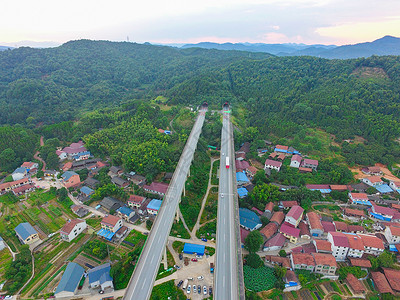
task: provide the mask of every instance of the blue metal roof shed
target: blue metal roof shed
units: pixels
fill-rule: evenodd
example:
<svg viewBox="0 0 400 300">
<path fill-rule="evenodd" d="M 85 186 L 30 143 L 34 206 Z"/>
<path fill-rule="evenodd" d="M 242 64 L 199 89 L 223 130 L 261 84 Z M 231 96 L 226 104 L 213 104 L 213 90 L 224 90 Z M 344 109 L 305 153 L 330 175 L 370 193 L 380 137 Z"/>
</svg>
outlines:
<svg viewBox="0 0 400 300">
<path fill-rule="evenodd" d="M 195 254 L 203 256 L 205 251 L 205 247 L 204 245 L 200 245 L 196 244 L 185 243 L 184 247 L 183 252 L 189 254 Z"/>
<path fill-rule="evenodd" d="M 241 187 L 237 189 L 237 191 L 239 198 L 243 198 L 247 196 L 248 194 L 248 193 L 247 189 L 246 189 L 242 187 Z"/>
<path fill-rule="evenodd" d="M 158 211 L 160 209 L 162 202 L 161 200 L 156 199 L 152 199 L 147 206 L 148 209 L 156 210 Z"/>
<path fill-rule="evenodd" d="M 259 217 L 258 217 L 256 213 L 248 209 L 244 208 L 239 208 L 240 225 L 245 228 L 249 229 L 251 231 L 260 228 L 262 224 Z"/>
<path fill-rule="evenodd" d="M 80 190 L 80 192 L 86 195 L 87 196 L 88 196 L 94 193 L 94 190 L 86 186 L 83 186 Z"/>
<path fill-rule="evenodd" d="M 28 237 L 32 235 L 37 234 L 37 231 L 30 225 L 31 224 L 26 222 L 24 223 L 20 223 L 15 229 L 16 233 L 24 240 L 28 238 Z"/>
<path fill-rule="evenodd" d="M 59 283 L 55 292 L 55 294 L 57 294 L 61 292 L 70 292 L 74 293 L 84 273 L 84 271 L 83 267 L 82 267 L 76 263 L 72 262 L 70 262 L 67 266 L 63 275 Z"/>
<path fill-rule="evenodd" d="M 390 186 L 386 184 L 382 184 L 374 187 L 379 191 L 379 192 L 383 194 L 385 193 L 389 193 L 393 192 L 392 188 L 388 187 Z"/>
<path fill-rule="evenodd" d="M 130 215 L 133 211 L 133 210 L 125 206 L 121 206 L 118 210 L 117 208 L 117 212 L 118 212 L 124 215 L 129 216 L 130 216 Z"/>
<path fill-rule="evenodd" d="M 110 263 L 105 263 L 105 264 L 98 266 L 92 269 L 88 270 L 89 284 L 91 284 L 95 282 L 100 281 L 100 284 L 105 282 L 108 281 L 112 281 L 112 279 L 110 275 L 110 271 L 111 267 L 110 268 Z"/>
<path fill-rule="evenodd" d="M 237 172 L 236 175 L 236 179 L 238 184 L 242 184 L 250 182 L 249 181 L 249 180 L 244 172 Z"/>
</svg>

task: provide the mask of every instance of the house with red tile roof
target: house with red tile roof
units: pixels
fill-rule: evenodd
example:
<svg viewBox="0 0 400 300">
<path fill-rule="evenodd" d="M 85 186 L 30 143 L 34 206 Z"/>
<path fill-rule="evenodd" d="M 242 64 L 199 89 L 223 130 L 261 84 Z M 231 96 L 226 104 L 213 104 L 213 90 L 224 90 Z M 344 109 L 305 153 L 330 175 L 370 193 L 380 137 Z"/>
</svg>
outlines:
<svg viewBox="0 0 400 300">
<path fill-rule="evenodd" d="M 291 160 L 290 167 L 299 168 L 302 160 L 302 157 L 299 155 L 296 154 L 292 156 Z"/>
<path fill-rule="evenodd" d="M 346 232 L 348 231 L 348 227 L 346 223 L 338 221 L 334 221 L 333 223 L 334 223 L 336 231 L 342 232 Z"/>
<path fill-rule="evenodd" d="M 123 225 L 122 219 L 116 216 L 112 215 L 107 215 L 102 219 L 101 224 L 101 228 L 116 233 Z"/>
<path fill-rule="evenodd" d="M 362 268 L 371 268 L 371 262 L 367 259 L 361 259 L 353 258 L 349 258 L 349 260 L 352 266 L 358 266 Z"/>
<path fill-rule="evenodd" d="M 304 210 L 303 208 L 297 205 L 295 206 L 293 206 L 286 215 L 285 218 L 285 222 L 291 224 L 295 227 L 297 227 L 303 216 Z"/>
<path fill-rule="evenodd" d="M 368 176 L 370 177 L 363 178 L 362 181 L 363 182 L 366 184 L 370 186 L 377 186 L 383 184 L 385 184 L 384 183 L 380 176 Z"/>
<path fill-rule="evenodd" d="M 339 192 L 350 191 L 354 189 L 349 185 L 335 185 L 331 184 L 330 187 L 331 190 L 334 191 L 341 191 Z"/>
<path fill-rule="evenodd" d="M 357 258 L 361 258 L 364 253 L 364 250 L 365 248 L 362 240 L 358 235 L 354 234 L 350 234 L 346 233 L 347 239 L 348 237 L 349 246 L 349 250 L 347 255 L 348 257 Z"/>
<path fill-rule="evenodd" d="M 241 172 L 245 170 L 250 166 L 248 162 L 244 160 L 235 160 L 235 164 L 236 170 L 237 172 Z"/>
<path fill-rule="evenodd" d="M 399 227 L 391 226 L 386 226 L 384 233 L 385 236 L 387 241 L 391 244 L 396 244 L 400 243 L 400 229 Z"/>
<path fill-rule="evenodd" d="M 332 247 L 332 255 L 339 261 L 344 261 L 346 257 L 350 247 L 349 242 L 347 237 L 344 233 L 340 232 L 329 232 L 327 238 L 330 243 L 331 243 Z"/>
<path fill-rule="evenodd" d="M 391 269 L 385 268 L 383 268 L 383 270 L 384 274 L 392 289 L 397 292 L 400 292 L 400 270 Z"/>
<path fill-rule="evenodd" d="M 353 274 L 349 273 L 348 274 L 346 278 L 346 281 L 348 285 L 354 294 L 362 294 L 366 292 L 366 288 L 364 286 Z"/>
<path fill-rule="evenodd" d="M 288 151 L 289 146 L 288 148 L 288 146 L 280 145 L 276 145 L 275 148 L 275 150 L 273 151 L 278 152 L 283 152 L 287 153 Z"/>
<path fill-rule="evenodd" d="M 383 175 L 383 173 L 380 168 L 381 167 L 376 166 L 372 166 L 370 167 L 366 167 L 362 168 L 362 172 L 368 175 Z"/>
<path fill-rule="evenodd" d="M 270 222 L 263 228 L 260 231 L 261 234 L 264 235 L 267 240 L 271 238 L 277 231 L 278 229 L 278 225 L 276 223 L 272 222 Z"/>
<path fill-rule="evenodd" d="M 265 209 L 263 215 L 267 217 L 269 220 L 272 216 L 272 215 L 274 207 L 274 203 L 272 202 L 268 202 L 265 207 Z"/>
<path fill-rule="evenodd" d="M 244 244 L 245 240 L 245 239 L 248 235 L 250 232 L 251 231 L 247 230 L 240 226 L 240 231 L 241 243 Z"/>
<path fill-rule="evenodd" d="M 60 235 L 61 239 L 65 241 L 70 242 L 75 238 L 88 227 L 85 220 L 75 219 L 68 221 L 60 230 Z"/>
<path fill-rule="evenodd" d="M 279 233 L 277 233 L 277 234 L 264 243 L 263 250 L 263 251 L 267 252 L 268 251 L 277 251 L 281 249 L 286 243 L 286 238 L 283 234 Z"/>
<path fill-rule="evenodd" d="M 10 182 L 2 183 L 0 185 L 0 195 L 2 195 L 8 192 L 10 192 L 14 189 L 21 186 L 32 183 L 30 182 L 32 181 L 28 178 L 22 178 L 22 179 Z"/>
<path fill-rule="evenodd" d="M 298 202 L 296 201 L 280 201 L 280 205 L 283 206 L 284 209 L 290 208 L 296 205 L 298 205 Z"/>
<path fill-rule="evenodd" d="M 371 209 L 368 211 L 370 216 L 376 219 L 387 221 L 391 221 L 391 220 L 395 215 L 397 212 L 396 210 L 391 208 L 377 205 L 372 201 L 370 201 L 372 205 Z"/>
<path fill-rule="evenodd" d="M 169 184 L 161 182 L 153 182 L 149 185 L 144 185 L 143 188 L 146 191 L 150 193 L 161 195 L 165 195 L 168 189 Z"/>
<path fill-rule="evenodd" d="M 275 170 L 279 172 L 282 165 L 282 162 L 278 161 L 270 160 L 272 159 L 267 159 L 265 162 L 264 166 L 264 170 L 268 169 L 273 170 Z"/>
<path fill-rule="evenodd" d="M 298 168 L 300 173 L 312 173 L 313 170 L 310 168 L 300 167 Z"/>
<path fill-rule="evenodd" d="M 380 272 L 372 272 L 370 273 L 375 286 L 378 291 L 383 294 L 385 293 L 389 293 L 394 294 L 394 293 L 384 274 Z"/>
<path fill-rule="evenodd" d="M 277 158 L 275 159 L 282 161 L 286 158 L 285 154 L 279 154 Z"/>
<path fill-rule="evenodd" d="M 349 225 L 347 226 L 348 228 L 348 232 L 350 233 L 354 233 L 358 234 L 359 233 L 363 233 L 365 230 L 363 226 L 359 225 Z"/>
<path fill-rule="evenodd" d="M 385 248 L 382 240 L 377 237 L 372 235 L 362 234 L 358 234 L 361 238 L 364 244 L 364 253 L 373 255 L 378 256 L 383 252 Z"/>
<path fill-rule="evenodd" d="M 282 225 L 280 228 L 279 232 L 283 234 L 286 238 L 288 238 L 290 242 L 295 244 L 300 235 L 300 229 L 293 227 L 285 222 Z"/>
<path fill-rule="evenodd" d="M 350 191 L 349 196 L 351 203 L 359 204 L 370 205 L 368 197 L 369 196 L 365 193 L 359 193 L 351 192 Z"/>
<path fill-rule="evenodd" d="M 278 225 L 281 225 L 285 217 L 284 213 L 281 211 L 277 211 L 275 212 L 274 213 L 272 217 L 271 216 L 270 222 L 274 222 Z"/>
<path fill-rule="evenodd" d="M 331 243 L 329 241 L 325 240 L 314 239 L 313 242 L 315 246 L 317 253 L 333 254 L 332 253 Z"/>
<path fill-rule="evenodd" d="M 335 259 L 332 254 L 316 253 L 315 253 L 310 254 L 314 257 L 315 265 L 315 267 L 314 272 L 319 273 L 326 275 L 335 275 L 337 267 L 337 264 Z"/>
<path fill-rule="evenodd" d="M 322 235 L 324 231 L 320 218 L 315 212 L 310 212 L 306 214 L 306 217 L 309 224 L 310 230 L 311 235 L 314 237 L 318 237 Z"/>
<path fill-rule="evenodd" d="M 292 253 L 290 256 L 291 266 L 292 264 L 292 269 L 304 269 L 313 272 L 315 268 L 315 262 L 314 258 L 311 254 L 305 253 Z"/>
<path fill-rule="evenodd" d="M 303 221 L 301 221 L 298 226 L 298 227 L 300 230 L 300 238 L 305 239 L 309 239 L 311 238 L 311 234 L 307 224 Z"/>
<path fill-rule="evenodd" d="M 349 217 L 351 217 L 355 218 L 364 219 L 365 217 L 365 212 L 362 210 L 353 209 L 349 208 L 344 208 L 343 213 L 345 215 Z"/>
<path fill-rule="evenodd" d="M 138 209 L 139 209 L 146 199 L 147 198 L 142 196 L 136 195 L 130 195 L 130 196 L 127 202 L 128 204 L 128 206 Z"/>
<path fill-rule="evenodd" d="M 257 168 L 253 166 L 250 166 L 245 169 L 247 175 L 251 178 L 253 178 L 255 174 L 256 174 L 258 170 Z"/>
<path fill-rule="evenodd" d="M 400 211 L 400 204 L 398 204 L 392 203 L 391 206 L 391 208 L 396 209 L 398 211 Z M 400 183 L 399 181 L 399 185 L 400 187 Z"/>
<path fill-rule="evenodd" d="M 273 159 L 278 156 L 278 155 L 279 154 L 274 152 L 270 154 L 269 157 L 269 158 Z"/>
<path fill-rule="evenodd" d="M 325 233 L 329 232 L 333 232 L 336 231 L 335 227 L 333 223 L 328 221 L 321 221 L 322 226 Z"/>
<path fill-rule="evenodd" d="M 265 257 L 265 261 L 270 262 L 270 263 L 275 265 L 276 264 L 280 266 L 287 268 L 285 269 L 289 269 L 291 268 L 291 264 L 290 259 L 289 257 L 283 257 L 270 255 L 266 255 Z"/>
</svg>

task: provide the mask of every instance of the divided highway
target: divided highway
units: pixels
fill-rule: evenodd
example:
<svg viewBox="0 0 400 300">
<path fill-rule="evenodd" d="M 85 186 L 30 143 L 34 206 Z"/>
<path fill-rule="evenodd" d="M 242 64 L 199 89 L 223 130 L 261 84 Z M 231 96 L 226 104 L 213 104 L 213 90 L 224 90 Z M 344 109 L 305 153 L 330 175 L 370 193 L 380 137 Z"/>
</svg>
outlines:
<svg viewBox="0 0 400 300">
<path fill-rule="evenodd" d="M 125 295 L 123 299 L 128 300 L 145 300 L 150 298 L 151 293 L 164 251 L 173 222 L 187 176 L 197 145 L 198 140 L 201 132 L 205 117 L 206 110 L 204 109 L 199 111 L 199 114 L 188 139 L 179 161 L 170 184 L 150 233 L 144 247 L 132 277 L 128 285 Z M 235 299 L 227 297 L 223 299 Z"/>
<path fill-rule="evenodd" d="M 238 282 L 239 278 L 237 237 L 239 233 L 237 231 L 237 208 L 235 204 L 237 201 L 236 190 L 236 178 L 234 172 L 234 167 L 235 157 L 233 142 L 233 135 L 229 112 L 223 111 L 223 124 L 221 138 L 221 150 L 218 205 L 217 222 L 216 249 L 216 259 L 214 283 L 214 299 L 219 300 L 234 300 L 239 299 L 239 293 Z M 230 167 L 226 169 L 227 159 Z"/>
</svg>

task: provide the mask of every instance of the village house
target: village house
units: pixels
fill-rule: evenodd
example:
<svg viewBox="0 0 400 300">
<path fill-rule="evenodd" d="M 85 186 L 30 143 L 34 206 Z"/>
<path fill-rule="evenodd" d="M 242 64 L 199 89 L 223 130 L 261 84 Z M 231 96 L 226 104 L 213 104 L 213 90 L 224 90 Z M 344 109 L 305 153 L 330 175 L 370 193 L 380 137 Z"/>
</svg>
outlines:
<svg viewBox="0 0 400 300">
<path fill-rule="evenodd" d="M 101 228 L 110 232 L 116 233 L 123 225 L 123 223 L 122 219 L 116 216 L 111 215 L 107 215 L 102 219 L 101 224 Z"/>
<path fill-rule="evenodd" d="M 346 223 L 339 221 L 334 221 L 333 223 L 335 227 L 335 230 L 330 230 L 333 231 L 344 232 L 348 232 L 348 227 Z"/>
<path fill-rule="evenodd" d="M 72 171 L 66 171 L 61 177 L 63 183 L 66 188 L 74 187 L 80 185 L 81 183 L 80 178 L 78 174 Z"/>
<path fill-rule="evenodd" d="M 121 167 L 117 166 L 111 166 L 109 170 L 109 171 L 112 176 L 118 176 L 123 174 L 123 169 Z"/>
<path fill-rule="evenodd" d="M 400 229 L 399 227 L 391 226 L 386 226 L 384 233 L 385 237 L 389 244 L 396 244 L 400 243 Z"/>
<path fill-rule="evenodd" d="M 278 229 L 278 225 L 276 223 L 272 222 L 269 222 L 265 227 L 260 230 L 260 233 L 265 236 L 266 239 L 268 240 L 276 233 Z"/>
<path fill-rule="evenodd" d="M 240 226 L 241 226 L 247 230 L 252 231 L 257 229 L 261 227 L 262 225 L 260 219 L 256 213 L 248 209 L 244 208 L 239 208 L 239 212 Z"/>
<path fill-rule="evenodd" d="M 393 188 L 393 190 L 398 192 L 399 194 L 400 192 L 400 181 L 390 181 L 389 185 L 392 190 Z"/>
<path fill-rule="evenodd" d="M 265 261 L 268 262 L 269 262 L 274 265 L 278 265 L 287 269 L 287 270 L 291 269 L 291 265 L 290 258 L 288 257 L 283 257 L 272 255 L 266 255 L 265 257 Z"/>
<path fill-rule="evenodd" d="M 314 239 L 313 242 L 314 245 L 316 249 L 317 253 L 321 253 L 332 254 L 332 249 L 331 244 L 329 241 L 325 240 Z"/>
<path fill-rule="evenodd" d="M 315 212 L 310 212 L 306 214 L 306 217 L 310 227 L 310 232 L 313 237 L 319 237 L 323 235 L 324 231 L 320 218 Z"/>
<path fill-rule="evenodd" d="M 325 233 L 331 232 L 335 232 L 336 231 L 335 226 L 332 222 L 328 221 L 322 221 L 321 219 L 321 222 L 323 229 Z"/>
<path fill-rule="evenodd" d="M 397 211 L 391 208 L 377 205 L 373 202 L 371 201 L 372 206 L 370 210 L 368 211 L 370 216 L 376 219 L 390 222 L 395 214 L 397 213 Z"/>
<path fill-rule="evenodd" d="M 167 183 L 157 182 L 153 182 L 149 185 L 144 185 L 143 188 L 145 191 L 150 193 L 157 194 L 163 196 L 166 194 L 169 185 Z"/>
<path fill-rule="evenodd" d="M 281 227 L 280 228 L 279 232 L 289 239 L 290 242 L 295 244 L 297 241 L 300 235 L 300 229 L 296 228 L 291 226 L 291 224 L 283 223 Z"/>
<path fill-rule="evenodd" d="M 147 206 L 147 210 L 148 214 L 153 215 L 157 215 L 162 203 L 162 201 L 157 199 L 152 199 Z"/>
<path fill-rule="evenodd" d="M 361 268 L 362 269 L 367 269 L 372 267 L 371 263 L 368 259 L 364 259 L 348 258 L 350 262 L 351 266 L 357 266 Z"/>
<path fill-rule="evenodd" d="M 254 177 L 258 170 L 257 168 L 253 166 L 249 166 L 249 167 L 245 169 L 246 172 L 249 177 L 252 178 Z"/>
<path fill-rule="evenodd" d="M 353 209 L 349 208 L 344 208 L 343 213 L 345 216 L 360 219 L 365 219 L 365 212 L 362 210 Z"/>
<path fill-rule="evenodd" d="M 362 168 L 362 172 L 365 174 L 370 175 L 383 175 L 383 173 L 380 168 L 381 167 L 376 166 L 372 166 L 370 167 L 366 167 Z"/>
<path fill-rule="evenodd" d="M 399 293 L 400 291 L 400 271 L 398 270 L 386 268 L 382 268 L 385 276 L 391 287 L 396 293 Z"/>
<path fill-rule="evenodd" d="M 265 207 L 264 213 L 263 215 L 269 219 L 273 216 L 272 215 L 274 207 L 274 203 L 272 202 L 268 202 Z"/>
<path fill-rule="evenodd" d="M 54 293 L 55 298 L 71 298 L 77 294 L 79 284 L 85 272 L 84 268 L 77 264 L 73 262 L 69 262 Z"/>
<path fill-rule="evenodd" d="M 69 147 L 66 147 L 61 150 L 57 150 L 56 153 L 59 157 L 60 160 L 67 159 L 65 158 L 71 159 L 75 158 L 74 157 L 79 155 L 85 152 L 88 152 L 86 148 L 84 147 L 84 143 L 81 141 L 77 142 L 79 143 L 71 143 Z"/>
<path fill-rule="evenodd" d="M 370 272 L 374 285 L 378 291 L 382 294 L 389 293 L 393 295 L 394 293 L 386 278 L 384 274 L 380 272 Z"/>
<path fill-rule="evenodd" d="M 130 180 L 134 184 L 140 186 L 144 185 L 146 182 L 146 178 L 144 176 L 137 174 L 133 172 L 130 172 L 127 176 L 128 180 Z"/>
<path fill-rule="evenodd" d="M 290 167 L 299 168 L 302 160 L 302 157 L 299 155 L 293 155 L 291 159 Z"/>
<path fill-rule="evenodd" d="M 124 205 L 124 203 L 112 197 L 106 197 L 102 199 L 99 204 L 109 212 L 115 211 L 119 208 Z"/>
<path fill-rule="evenodd" d="M 301 221 L 298 226 L 298 227 L 300 230 L 300 238 L 305 239 L 311 239 L 311 234 L 307 224 L 303 221 Z"/>
<path fill-rule="evenodd" d="M 27 176 L 28 173 L 26 169 L 27 168 L 19 167 L 17 169 L 16 168 L 12 174 L 12 177 L 14 181 L 22 179 Z"/>
<path fill-rule="evenodd" d="M 92 177 L 88 177 L 84 182 L 87 186 L 93 189 L 96 189 L 97 187 L 100 183 L 97 179 L 95 179 Z"/>
<path fill-rule="evenodd" d="M 268 251 L 277 251 L 281 249 L 285 244 L 286 242 L 286 238 L 283 234 L 279 233 L 277 233 L 277 234 L 264 243 L 263 250 L 263 251 L 267 252 Z"/>
<path fill-rule="evenodd" d="M 368 185 L 374 187 L 384 184 L 380 176 L 368 176 L 370 177 L 363 178 L 362 181 L 363 182 Z"/>
<path fill-rule="evenodd" d="M 313 272 L 315 268 L 315 262 L 314 258 L 311 254 L 307 253 L 291 253 L 290 258 L 292 269 L 300 269 L 307 270 Z"/>
<path fill-rule="evenodd" d="M 288 148 L 289 148 L 288 146 L 280 145 L 276 145 L 274 151 L 275 152 L 279 152 L 288 153 Z"/>
<path fill-rule="evenodd" d="M 275 170 L 279 172 L 282 165 L 282 162 L 276 161 L 269 159 L 268 159 L 265 161 L 264 170 L 270 169 L 268 170 Z"/>
<path fill-rule="evenodd" d="M 347 254 L 349 250 L 349 242 L 347 237 L 344 233 L 338 232 L 329 232 L 327 238 L 330 243 L 331 243 L 332 247 L 332 255 L 339 261 L 344 261 L 347 256 Z"/>
<path fill-rule="evenodd" d="M 299 204 L 298 203 L 297 201 L 280 201 L 279 204 L 283 209 L 287 209 L 292 207 Z"/>
<path fill-rule="evenodd" d="M 346 233 L 346 235 L 348 239 L 349 245 L 349 249 L 347 255 L 348 257 L 357 258 L 361 258 L 364 253 L 364 249 L 365 249 L 362 239 L 357 235 L 356 234 L 352 234 Z"/>
<path fill-rule="evenodd" d="M 94 194 L 95 191 L 92 189 L 86 186 L 82 186 L 84 187 L 80 188 L 80 191 L 83 197 L 89 197 Z"/>
<path fill-rule="evenodd" d="M 281 225 L 285 217 L 284 213 L 281 211 L 278 211 L 274 212 L 274 213 L 272 217 L 271 216 L 270 222 L 273 222 L 277 224 L 278 226 Z"/>
<path fill-rule="evenodd" d="M 10 192 L 14 189 L 21 186 L 32 183 L 31 182 L 31 180 L 27 178 L 24 178 L 19 180 L 0 184 L 0 195 L 2 195 L 8 192 Z"/>
<path fill-rule="evenodd" d="M 357 193 L 351 192 L 350 191 L 349 196 L 351 203 L 357 204 L 370 206 L 372 205 L 370 201 L 369 200 L 368 195 L 365 193 Z"/>
<path fill-rule="evenodd" d="M 348 285 L 354 294 L 362 294 L 366 292 L 366 289 L 361 282 L 353 274 L 349 273 L 348 274 L 346 278 L 346 281 Z"/>
<path fill-rule="evenodd" d="M 317 171 L 318 164 L 318 160 L 310 159 L 305 158 L 302 162 L 301 165 L 301 167 L 305 168 L 309 168 L 315 171 Z"/>
<path fill-rule="evenodd" d="M 238 186 L 239 186 L 249 183 L 249 180 L 246 175 L 245 172 L 241 171 L 243 172 L 236 172 L 236 181 Z"/>
<path fill-rule="evenodd" d="M 235 164 L 236 170 L 237 172 L 241 172 L 245 170 L 250 166 L 248 162 L 244 160 L 235 160 Z"/>
<path fill-rule="evenodd" d="M 294 226 L 295 227 L 297 227 L 303 216 L 304 209 L 301 207 L 297 205 L 295 206 L 293 206 L 286 215 L 285 218 L 285 222 L 290 224 Z"/>
<path fill-rule="evenodd" d="M 111 182 L 115 184 L 117 186 L 121 188 L 125 188 L 129 186 L 129 182 L 126 180 L 120 177 L 116 176 L 115 176 L 111 178 Z"/>
<path fill-rule="evenodd" d="M 40 240 L 38 233 L 32 226 L 30 223 L 26 222 L 24 223 L 20 223 L 15 229 L 16 234 L 21 243 L 29 245 L 34 243 Z"/>
<path fill-rule="evenodd" d="M 71 209 L 75 214 L 81 218 L 88 214 L 88 210 L 85 208 L 79 205 L 74 205 L 76 204 L 70 206 Z"/>
<path fill-rule="evenodd" d="M 26 170 L 29 174 L 33 174 L 36 173 L 39 167 L 39 164 L 35 162 L 25 162 L 20 166 L 22 167 L 26 169 Z"/>
<path fill-rule="evenodd" d="M 110 272 L 111 268 L 110 263 L 106 263 L 104 264 L 88 270 L 87 272 L 89 280 L 89 285 L 91 289 L 95 289 L 100 287 L 101 290 L 112 289 L 114 289 L 113 280 L 110 275 Z"/>
<path fill-rule="evenodd" d="M 121 218 L 128 222 L 135 214 L 135 212 L 129 208 L 125 206 L 121 206 L 118 210 L 117 208 L 117 215 Z"/>
<path fill-rule="evenodd" d="M 129 204 L 127 205 L 136 209 L 139 209 L 143 203 L 146 199 L 146 197 L 135 195 L 130 195 L 130 196 L 127 202 Z"/>
<path fill-rule="evenodd" d="M 82 232 L 87 228 L 86 220 L 74 219 L 65 224 L 61 229 L 60 231 L 60 235 L 61 239 L 67 242 L 70 242 L 75 238 Z"/>
<path fill-rule="evenodd" d="M 378 256 L 383 252 L 385 248 L 382 240 L 375 236 L 364 234 L 358 234 L 358 236 L 362 239 L 364 246 L 364 252 L 367 254 L 371 254 L 377 256 Z"/>
<path fill-rule="evenodd" d="M 12 193 L 17 196 L 23 195 L 27 193 L 35 190 L 35 185 L 33 183 L 29 183 L 21 186 L 15 187 L 16 188 L 12 189 Z"/>
<path fill-rule="evenodd" d="M 335 275 L 337 267 L 337 264 L 335 259 L 331 254 L 315 253 L 310 254 L 313 256 L 315 263 L 315 267 L 314 272 L 326 275 Z"/>
</svg>

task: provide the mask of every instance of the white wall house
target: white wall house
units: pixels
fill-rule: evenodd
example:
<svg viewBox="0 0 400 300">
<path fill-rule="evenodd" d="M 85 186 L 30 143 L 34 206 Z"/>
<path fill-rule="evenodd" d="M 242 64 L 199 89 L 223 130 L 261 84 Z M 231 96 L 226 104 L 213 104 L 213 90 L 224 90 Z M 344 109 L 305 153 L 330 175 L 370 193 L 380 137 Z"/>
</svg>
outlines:
<svg viewBox="0 0 400 300">
<path fill-rule="evenodd" d="M 70 242 L 88 227 L 87 226 L 86 221 L 78 219 L 73 219 L 65 224 L 61 230 L 60 229 L 60 234 L 61 238 L 65 241 Z"/>
<path fill-rule="evenodd" d="M 349 250 L 347 255 L 348 257 L 357 258 L 361 258 L 364 253 L 364 245 L 362 240 L 358 235 L 354 234 L 346 234 L 349 244 Z"/>
<path fill-rule="evenodd" d="M 329 232 L 327 238 L 330 243 L 331 243 L 332 247 L 332 255 L 339 261 L 344 261 L 347 256 L 347 254 L 349 250 L 349 243 L 347 238 L 345 234 L 340 232 Z"/>
<path fill-rule="evenodd" d="M 110 215 L 108 215 L 104 217 L 101 222 L 101 228 L 112 232 L 116 232 L 123 226 L 123 222 L 122 219 L 116 216 Z"/>
<path fill-rule="evenodd" d="M 268 169 L 273 170 L 275 170 L 279 172 L 282 165 L 282 162 L 276 161 L 269 159 L 268 159 L 265 161 L 264 170 Z"/>
<path fill-rule="evenodd" d="M 293 155 L 291 159 L 290 167 L 299 168 L 302 160 L 301 156 L 296 154 L 297 155 Z"/>
<path fill-rule="evenodd" d="M 400 243 L 400 228 L 392 226 L 387 226 L 385 230 L 384 234 L 387 240 L 390 244 L 396 244 Z"/>
</svg>

